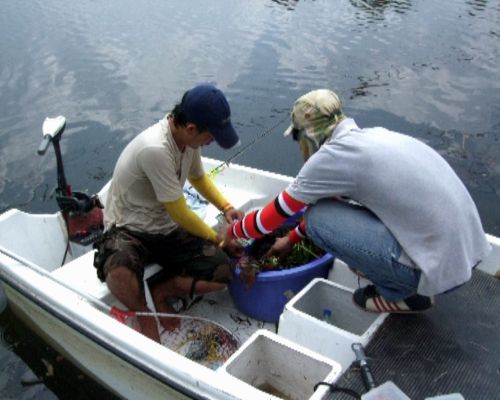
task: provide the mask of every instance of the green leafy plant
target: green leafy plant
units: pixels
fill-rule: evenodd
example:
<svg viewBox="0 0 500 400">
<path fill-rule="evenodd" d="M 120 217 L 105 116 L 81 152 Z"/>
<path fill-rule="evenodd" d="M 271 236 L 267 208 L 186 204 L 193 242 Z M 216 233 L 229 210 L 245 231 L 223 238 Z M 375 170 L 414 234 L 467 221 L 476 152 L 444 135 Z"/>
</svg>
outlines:
<svg viewBox="0 0 500 400">
<path fill-rule="evenodd" d="M 282 259 L 274 256 L 268 257 L 263 257 L 256 262 L 260 265 L 260 270 L 276 270 L 287 269 L 306 264 L 321 257 L 325 252 L 319 248 L 310 241 L 309 240 L 305 240 L 296 244 L 288 255 Z"/>
<path fill-rule="evenodd" d="M 306 264 L 323 256 L 325 252 L 314 244 L 310 240 L 306 239 L 294 245 L 292 250 L 285 258 L 271 257 L 265 257 L 266 254 L 275 242 L 277 238 L 286 236 L 294 226 L 284 226 L 270 234 L 255 240 L 249 246 L 247 263 L 251 264 L 252 268 L 257 271 L 289 269 L 298 266 Z"/>
<path fill-rule="evenodd" d="M 307 264 L 323 256 L 326 253 L 309 240 L 306 239 L 294 245 L 291 252 L 287 256 L 282 258 L 274 257 L 265 257 L 269 250 L 275 242 L 277 238 L 285 236 L 295 227 L 298 220 L 294 219 L 280 228 L 261 238 L 251 241 L 246 241 L 246 255 L 240 258 L 237 265 L 240 270 L 240 279 L 248 290 L 255 283 L 257 274 L 261 272 L 276 270 L 283 270 L 290 269 Z"/>
</svg>

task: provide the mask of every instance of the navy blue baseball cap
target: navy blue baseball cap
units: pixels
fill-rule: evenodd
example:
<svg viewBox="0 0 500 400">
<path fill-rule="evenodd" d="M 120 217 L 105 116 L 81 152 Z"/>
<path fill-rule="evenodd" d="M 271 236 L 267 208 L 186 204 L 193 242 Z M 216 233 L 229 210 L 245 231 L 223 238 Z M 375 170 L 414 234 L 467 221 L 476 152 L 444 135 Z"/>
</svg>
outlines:
<svg viewBox="0 0 500 400">
<path fill-rule="evenodd" d="M 230 118 L 230 107 L 222 91 L 211 85 L 207 84 L 201 84 L 191 89 L 184 94 L 180 106 L 182 110 L 186 115 L 188 121 L 194 123 L 200 128 L 207 129 L 214 138 L 218 145 L 225 149 L 229 149 L 239 144 L 240 140 L 233 127 Z"/>
</svg>

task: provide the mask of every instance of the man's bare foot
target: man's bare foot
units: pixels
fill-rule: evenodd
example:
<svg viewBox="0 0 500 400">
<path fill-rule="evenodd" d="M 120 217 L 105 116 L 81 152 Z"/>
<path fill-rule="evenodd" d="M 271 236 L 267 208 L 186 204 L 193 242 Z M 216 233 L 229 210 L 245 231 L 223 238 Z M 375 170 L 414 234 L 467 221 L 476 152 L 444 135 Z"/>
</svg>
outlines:
<svg viewBox="0 0 500 400">
<path fill-rule="evenodd" d="M 177 276 L 169 280 L 158 284 L 151 288 L 151 292 L 157 313 L 175 314 L 179 313 L 168 303 L 168 299 L 172 297 L 180 297 L 187 296 L 192 294 L 197 295 L 223 290 L 227 287 L 227 284 L 200 280 L 196 281 L 193 293 L 192 293 L 194 278 L 187 276 Z M 175 317 L 159 317 L 160 323 L 166 331 L 172 331 L 180 327 L 181 323 L 181 318 Z"/>
<path fill-rule="evenodd" d="M 163 328 L 167 331 L 172 331 L 180 327 L 181 323 L 181 318 L 175 317 L 159 317 L 159 320 Z M 176 314 L 176 311 L 165 301 L 160 303 L 156 304 L 157 310 L 159 313 L 166 314 Z"/>
<path fill-rule="evenodd" d="M 181 318 L 177 318 L 173 317 L 174 318 L 164 317 L 160 317 L 159 319 L 162 326 L 166 331 L 173 331 L 176 329 L 180 328 L 181 322 Z"/>
<path fill-rule="evenodd" d="M 153 340 L 159 343 L 161 343 L 160 337 L 157 326 L 155 318 L 151 316 L 138 316 L 138 323 L 140 328 L 140 332 L 144 335 Z"/>
<path fill-rule="evenodd" d="M 185 295 L 190 295 L 192 290 L 192 286 L 195 279 L 189 276 L 176 276 L 173 280 L 173 287 L 172 294 L 180 296 Z M 227 283 L 213 282 L 214 281 L 196 280 L 193 295 L 200 295 L 208 293 L 215 292 L 223 290 L 227 287 Z"/>
</svg>

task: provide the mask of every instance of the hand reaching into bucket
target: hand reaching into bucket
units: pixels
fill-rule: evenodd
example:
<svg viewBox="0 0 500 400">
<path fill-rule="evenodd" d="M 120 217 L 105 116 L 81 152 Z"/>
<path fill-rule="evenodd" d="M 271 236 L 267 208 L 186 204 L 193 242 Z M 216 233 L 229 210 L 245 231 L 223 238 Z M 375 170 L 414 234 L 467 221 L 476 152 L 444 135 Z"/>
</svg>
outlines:
<svg viewBox="0 0 500 400">
<path fill-rule="evenodd" d="M 226 240 L 222 245 L 222 249 L 230 256 L 234 258 L 239 258 L 243 256 L 245 252 L 243 245 L 236 240 L 234 239 L 226 239 Z"/>
<path fill-rule="evenodd" d="M 290 242 L 289 238 L 288 236 L 284 236 L 276 239 L 274 243 L 265 255 L 265 257 L 269 257 L 276 256 L 280 258 L 286 257 L 292 251 L 294 244 Z"/>
</svg>

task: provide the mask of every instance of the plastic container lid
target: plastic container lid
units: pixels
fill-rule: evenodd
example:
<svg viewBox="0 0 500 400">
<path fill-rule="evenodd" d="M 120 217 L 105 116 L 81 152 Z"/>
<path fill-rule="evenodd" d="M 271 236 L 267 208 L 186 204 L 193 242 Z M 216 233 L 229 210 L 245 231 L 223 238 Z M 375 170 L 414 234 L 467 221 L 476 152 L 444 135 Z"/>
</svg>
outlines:
<svg viewBox="0 0 500 400">
<path fill-rule="evenodd" d="M 363 400 L 412 400 L 408 396 L 403 393 L 392 381 L 388 381 L 383 384 L 377 387 L 362 395 L 361 398 Z"/>
</svg>

